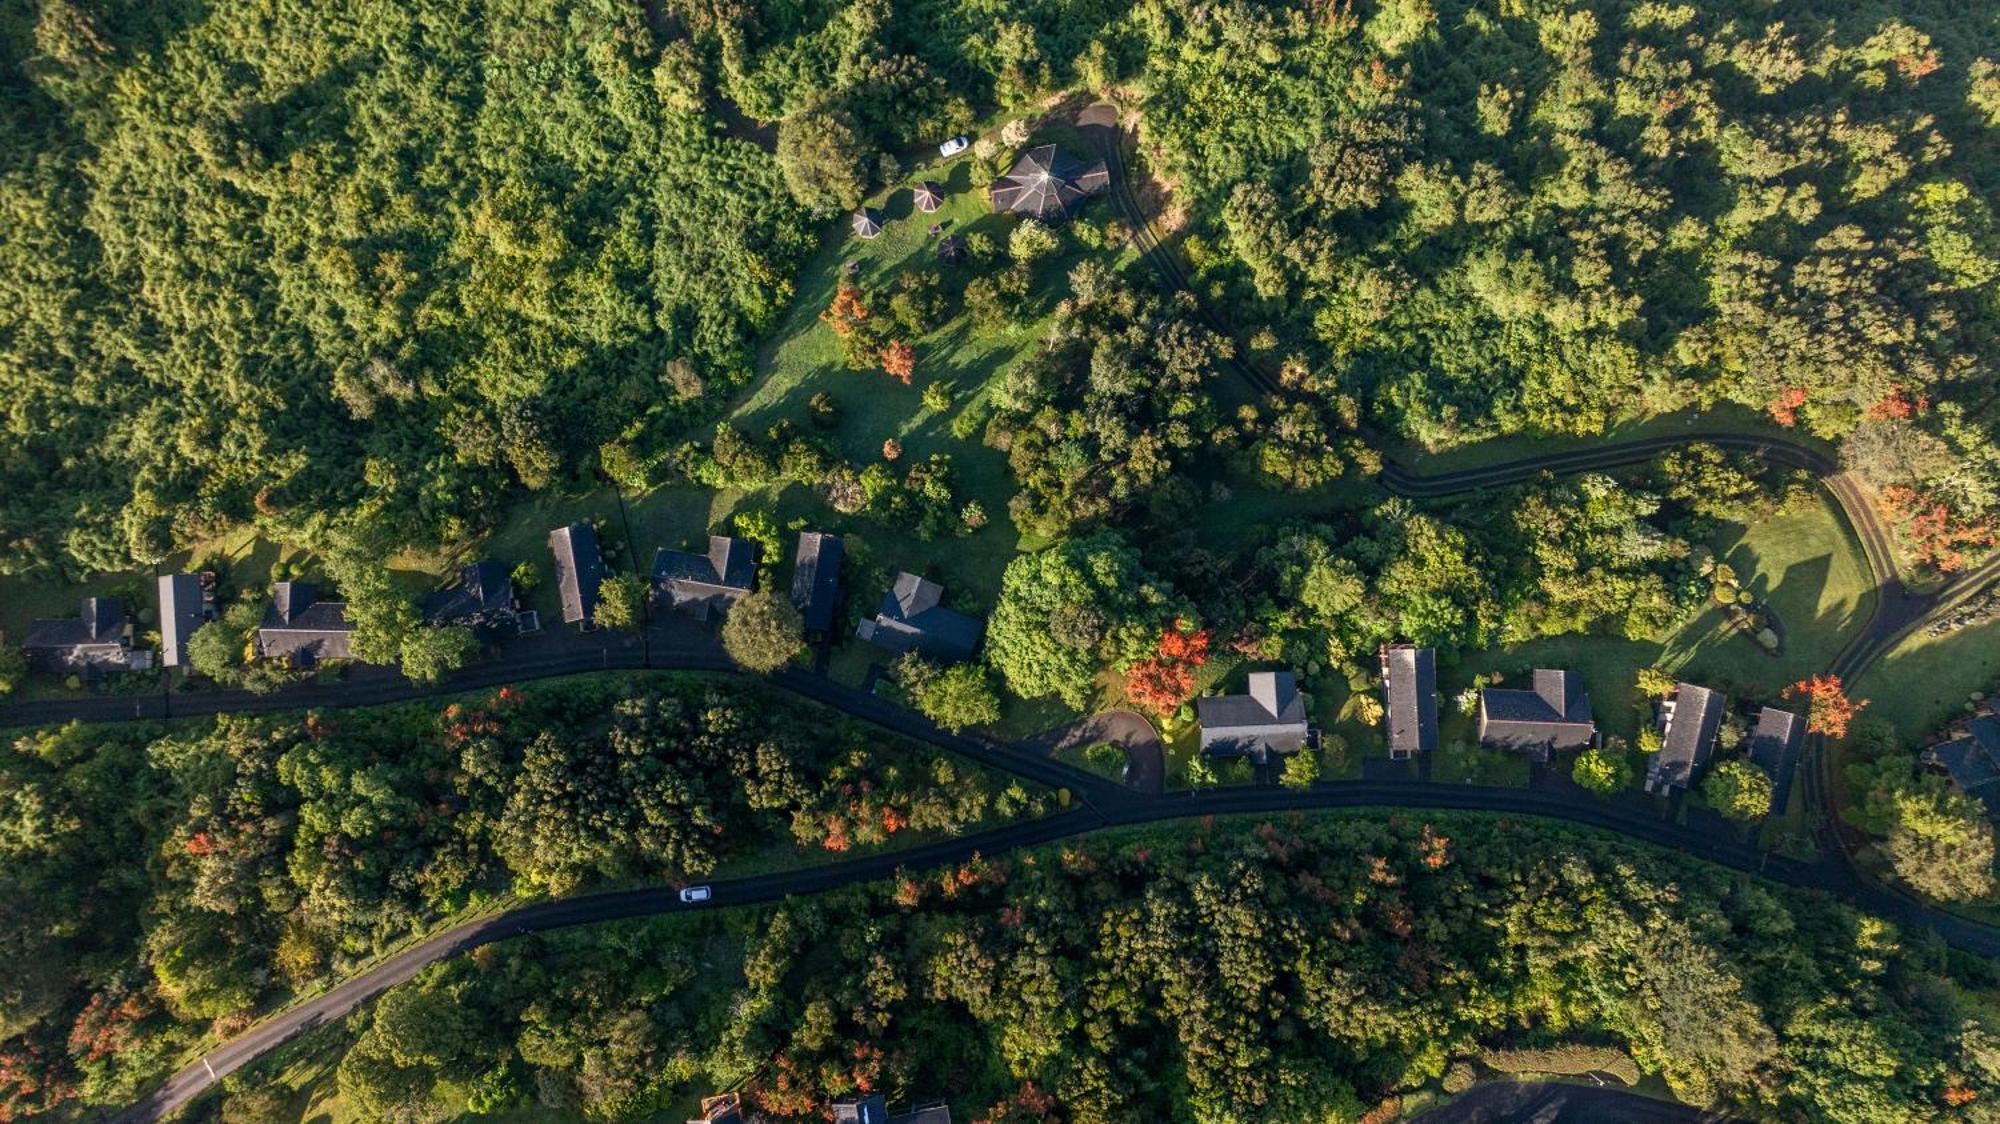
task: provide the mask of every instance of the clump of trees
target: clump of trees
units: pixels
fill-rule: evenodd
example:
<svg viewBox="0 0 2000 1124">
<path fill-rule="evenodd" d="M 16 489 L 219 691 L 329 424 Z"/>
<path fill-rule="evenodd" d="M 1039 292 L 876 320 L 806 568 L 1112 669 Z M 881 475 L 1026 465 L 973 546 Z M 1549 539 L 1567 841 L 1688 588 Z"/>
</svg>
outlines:
<svg viewBox="0 0 2000 1124">
<path fill-rule="evenodd" d="M 1095 677 L 1106 669 L 1123 669 L 1153 652 L 1163 629 L 1173 622 L 1191 618 L 1188 603 L 1144 567 L 1136 550 L 1117 532 L 1103 532 L 1064 541 L 1042 552 L 1018 556 L 1005 570 L 998 601 L 986 627 L 986 654 L 1011 691 L 1024 698 L 1055 696 L 1074 707 L 1084 707 L 1093 695 Z"/>
<path fill-rule="evenodd" d="M 227 1033 L 278 994 L 348 972 L 386 947 L 470 903 L 504 891 L 560 895 L 605 880 L 665 881 L 703 877 L 724 861 L 778 849 L 831 853 L 887 845 L 911 833 L 939 836 L 1053 806 L 1051 796 L 790 700 L 779 706 L 759 688 L 687 676 L 572 681 L 451 703 L 208 721 L 167 729 L 73 726 L 29 732 L 0 747 L 0 893 L 21 906 L 0 913 L 0 1106 L 33 1117 L 127 1102 L 215 1025 Z M 407 1047 L 372 1072 L 390 1074 L 452 1055 Z M 434 1033 L 458 1036 L 466 1027 L 447 1020 Z"/>
<path fill-rule="evenodd" d="M 1982 805 L 1972 797 L 1952 791 L 1945 777 L 1919 768 L 1917 755 L 1900 749 L 1892 725 L 1867 718 L 1858 723 L 1848 747 L 1850 761 L 1844 775 L 1851 800 L 1842 810 L 1847 820 L 1879 837 L 1879 850 L 1899 879 L 1928 898 L 1949 902 L 1989 901 L 1996 893 L 1994 828 Z"/>
<path fill-rule="evenodd" d="M 1219 422 L 1208 389 L 1232 345 L 1199 324 L 1186 297 L 1164 298 L 1143 291 L 1096 261 L 1076 265 L 1069 278 L 1072 295 L 1064 301 L 1041 348 L 1009 368 L 993 398 L 997 408 L 988 428 L 988 440 L 1006 452 L 1020 490 L 1010 502 L 1010 515 L 1024 532 L 1051 537 L 1112 521 L 1146 499 L 1151 490 L 1191 463 L 1213 441 Z"/>
</svg>

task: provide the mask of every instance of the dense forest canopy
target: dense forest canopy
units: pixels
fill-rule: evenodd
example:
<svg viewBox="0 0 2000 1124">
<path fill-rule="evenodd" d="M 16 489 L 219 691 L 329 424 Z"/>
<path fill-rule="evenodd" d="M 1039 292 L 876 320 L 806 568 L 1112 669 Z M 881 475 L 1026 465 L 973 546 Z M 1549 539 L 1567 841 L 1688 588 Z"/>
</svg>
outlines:
<svg viewBox="0 0 2000 1124">
<path fill-rule="evenodd" d="M 367 556 L 476 538 L 511 494 L 574 480 L 664 448 L 745 377 L 821 219 L 869 186 L 878 153 L 932 144 L 994 106 L 1019 111 L 1071 87 L 1122 93 L 1171 199 L 1198 288 L 1307 402 L 1429 445 L 1518 431 L 1596 433 L 1618 414 L 1737 401 L 1836 440 L 1907 522 L 1917 556 L 1947 568 L 1990 539 L 2000 467 L 1992 392 L 2000 246 L 1993 210 L 2000 48 L 1992 23 L 1949 3 L 1913 5 L 1389 2 L 1313 5 L 912 1 L 585 3 L 134 4 L 107 0 L 13 0 L 0 7 L 1 384 L 6 400 L 0 567 L 96 570 L 147 562 L 219 528 L 251 522 L 283 540 Z M 1294 411 L 1273 425 L 1277 467 L 1326 455 L 1325 419 Z M 1032 473 L 1021 513 L 1036 528 L 1061 522 Z M 770 143 L 744 119 L 778 124 Z"/>
<path fill-rule="evenodd" d="M 1608 1067 L 1659 1075 L 1679 1097 L 1760 1119 L 1888 1123 L 1950 1120 L 1984 1112 L 2000 1078 L 2000 1049 L 1972 1016 L 1988 972 L 1838 904 L 1582 832 L 1496 820 L 1365 816 L 1300 822 L 1208 822 L 1076 842 L 801 901 L 730 922 L 665 921 L 534 939 L 442 965 L 384 999 L 344 1045 L 336 1083 L 348 1101 L 376 1119 L 441 1117 L 467 1103 L 570 1109 L 596 1119 L 636 1119 L 746 1079 L 749 1100 L 780 1119 L 821 1120 L 832 1096 L 879 1090 L 896 1106 L 950 1097 L 956 1118 L 1016 1123 L 1393 1119 L 1397 1094 L 1449 1076 L 1496 1047 L 1566 1048 Z M 250 1080 L 233 1094 L 247 1111 L 276 1092 Z"/>
</svg>

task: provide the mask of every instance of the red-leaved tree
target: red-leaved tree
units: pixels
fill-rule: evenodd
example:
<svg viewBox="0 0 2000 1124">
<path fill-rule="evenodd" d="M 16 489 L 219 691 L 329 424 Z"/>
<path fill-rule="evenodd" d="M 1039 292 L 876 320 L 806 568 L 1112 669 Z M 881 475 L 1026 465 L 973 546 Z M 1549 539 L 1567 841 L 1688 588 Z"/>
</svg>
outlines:
<svg viewBox="0 0 2000 1124">
<path fill-rule="evenodd" d="M 1881 490 L 1882 507 L 1907 535 L 1915 559 L 1948 574 L 1963 569 L 1970 563 L 1970 552 L 1990 548 L 1996 541 L 1995 529 L 1988 521 L 1962 519 L 1946 504 L 1913 488 L 1901 485 L 1890 485 Z"/>
<path fill-rule="evenodd" d="M 1782 694 L 1785 699 L 1802 698 L 1808 700 L 1807 729 L 1812 732 L 1835 738 L 1844 737 L 1853 718 L 1867 704 L 1866 700 L 1855 701 L 1848 698 L 1840 678 L 1835 675 L 1819 675 L 1796 683 L 1785 688 Z"/>
<path fill-rule="evenodd" d="M 881 363 L 884 371 L 905 385 L 910 384 L 915 368 L 915 354 L 912 346 L 900 340 L 892 340 L 881 351 Z"/>
<path fill-rule="evenodd" d="M 1769 406 L 1768 411 L 1779 424 L 1788 427 L 1796 425 L 1799 409 L 1805 405 L 1808 399 L 1807 389 L 1800 387 L 1785 387 L 1780 389 L 1777 396 Z"/>
<path fill-rule="evenodd" d="M 1207 662 L 1213 630 L 1195 628 L 1187 621 L 1177 621 L 1163 631 L 1154 656 L 1133 665 L 1127 673 L 1126 695 L 1136 704 L 1160 714 L 1169 714 L 1193 697 L 1195 689 L 1195 671 Z"/>
</svg>

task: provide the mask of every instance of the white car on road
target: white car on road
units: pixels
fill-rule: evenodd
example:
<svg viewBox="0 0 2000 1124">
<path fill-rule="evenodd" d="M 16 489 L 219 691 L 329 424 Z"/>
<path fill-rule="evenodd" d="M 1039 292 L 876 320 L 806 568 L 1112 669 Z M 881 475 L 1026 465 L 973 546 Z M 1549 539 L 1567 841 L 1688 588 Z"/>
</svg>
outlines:
<svg viewBox="0 0 2000 1124">
<path fill-rule="evenodd" d="M 679 892 L 679 898 L 682 903 L 689 904 L 696 904 L 708 901 L 712 895 L 711 887 L 703 885 L 683 888 Z"/>
<path fill-rule="evenodd" d="M 943 157 L 952 157 L 966 150 L 971 145 L 971 137 L 960 135 L 952 138 L 941 145 L 939 151 Z"/>
</svg>

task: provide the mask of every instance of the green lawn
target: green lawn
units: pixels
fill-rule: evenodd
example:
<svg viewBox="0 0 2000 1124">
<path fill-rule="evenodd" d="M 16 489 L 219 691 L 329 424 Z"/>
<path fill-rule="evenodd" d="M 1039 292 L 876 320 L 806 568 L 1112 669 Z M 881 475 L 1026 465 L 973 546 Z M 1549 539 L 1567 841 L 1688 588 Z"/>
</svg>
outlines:
<svg viewBox="0 0 2000 1124">
<path fill-rule="evenodd" d="M 1713 605 L 1662 641 L 1595 636 L 1565 636 L 1473 655 L 1441 675 L 1445 707 L 1475 674 L 1499 671 L 1515 684 L 1533 667 L 1562 667 L 1582 672 L 1591 695 L 1597 723 L 1607 734 L 1635 738 L 1644 711 L 1631 698 L 1638 668 L 1657 665 L 1688 680 L 1724 690 L 1734 699 L 1773 699 L 1784 686 L 1817 671 L 1823 671 L 1872 610 L 1873 594 L 1859 550 L 1830 501 L 1820 496 L 1750 526 L 1729 526 L 1710 544 L 1737 572 L 1745 587 L 1769 602 L 1785 629 L 1785 650 L 1775 658 L 1727 625 L 1723 609 Z"/>
<path fill-rule="evenodd" d="M 1992 693 L 2000 682 L 2000 621 L 1991 621 L 1935 637 L 1916 634 L 1888 653 L 1864 674 L 1854 687 L 1854 696 L 1871 700 L 1866 714 L 1894 723 L 1905 744 L 1913 744 L 1964 712 L 1973 692 Z"/>
</svg>

